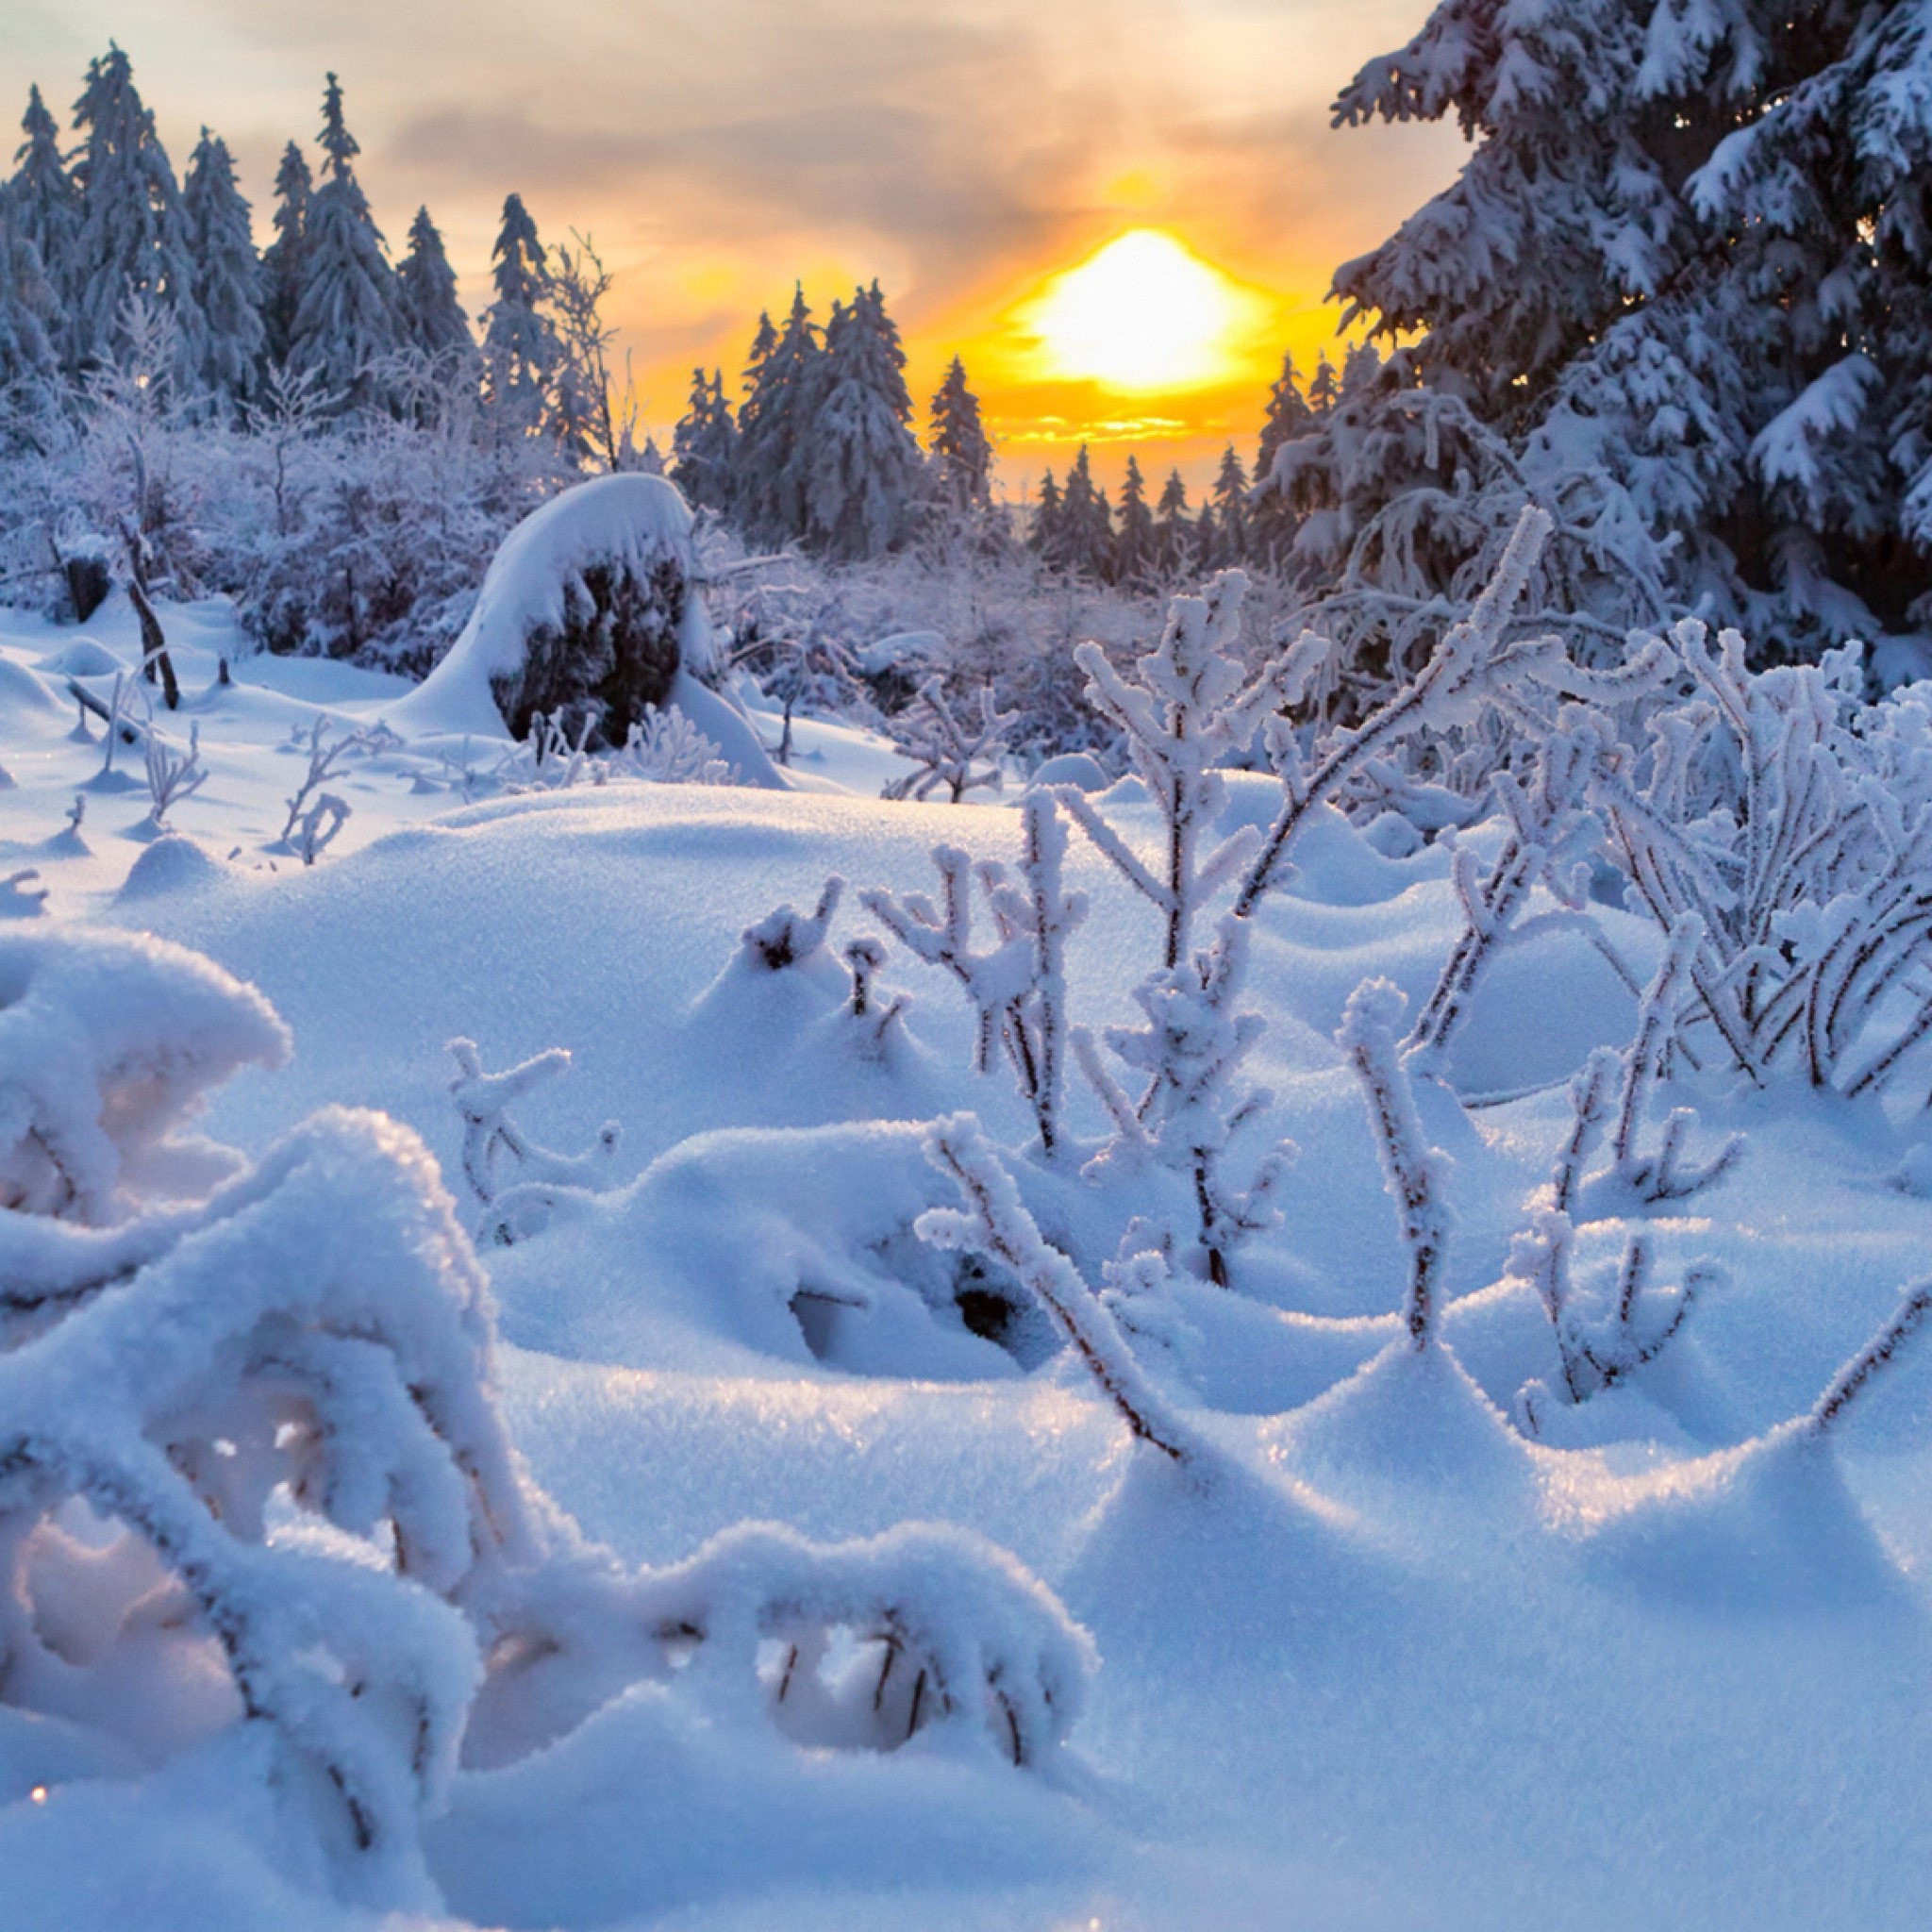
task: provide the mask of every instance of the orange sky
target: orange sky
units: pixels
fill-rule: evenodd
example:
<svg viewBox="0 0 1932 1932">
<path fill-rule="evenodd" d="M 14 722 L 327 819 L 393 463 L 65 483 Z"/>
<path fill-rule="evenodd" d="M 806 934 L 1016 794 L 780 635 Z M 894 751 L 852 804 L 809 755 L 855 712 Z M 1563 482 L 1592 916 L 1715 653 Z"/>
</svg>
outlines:
<svg viewBox="0 0 1932 1932">
<path fill-rule="evenodd" d="M 275 158 L 287 139 L 313 140 L 325 71 L 341 73 L 365 188 L 392 244 L 424 201 L 443 229 L 473 313 L 488 299 L 484 275 L 504 193 L 522 192 L 547 240 L 588 230 L 619 279 L 611 306 L 649 425 L 662 436 L 682 410 L 692 363 L 723 364 L 730 393 L 760 306 L 782 310 L 800 277 L 816 310 L 876 275 L 905 333 L 920 422 L 950 355 L 962 354 L 1001 449 L 1000 481 L 1016 495 L 1086 437 L 1109 484 L 1131 446 L 1151 476 L 1176 461 L 1198 483 L 1233 436 L 1247 461 L 1283 347 L 1309 365 L 1337 318 L 1321 301 L 1334 264 L 1373 245 L 1457 167 L 1460 142 L 1440 127 L 1330 132 L 1326 105 L 1364 58 L 1405 42 L 1426 14 L 1421 0 L 579 0 L 547 10 L 520 0 L 310 0 L 300 9 L 242 0 L 8 0 L 0 9 L 0 111 L 16 118 L 35 79 L 64 119 L 91 57 L 119 40 L 178 169 L 204 121 L 229 141 L 263 229 Z M 1130 393 L 1027 375 L 1022 308 L 1045 284 L 1128 229 L 1161 229 L 1254 293 L 1256 312 L 1225 381 L 1179 394 Z"/>
</svg>

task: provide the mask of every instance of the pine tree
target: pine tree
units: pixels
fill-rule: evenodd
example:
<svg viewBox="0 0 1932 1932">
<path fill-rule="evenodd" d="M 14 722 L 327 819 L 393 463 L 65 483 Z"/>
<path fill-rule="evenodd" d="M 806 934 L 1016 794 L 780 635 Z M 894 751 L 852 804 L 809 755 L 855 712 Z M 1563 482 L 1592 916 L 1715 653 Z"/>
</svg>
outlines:
<svg viewBox="0 0 1932 1932">
<path fill-rule="evenodd" d="M 31 386 L 50 384 L 58 373 L 49 325 L 57 315 L 56 299 L 30 235 L 17 209 L 23 197 L 18 180 L 0 184 L 0 411 Z"/>
<path fill-rule="evenodd" d="M 448 261 L 441 238 L 425 207 L 419 207 L 408 232 L 408 249 L 396 268 L 399 317 L 404 341 L 427 358 L 471 357 L 475 351 L 467 318 L 457 297 L 457 277 Z"/>
<path fill-rule="evenodd" d="M 1308 387 L 1307 399 L 1311 409 L 1317 416 L 1327 415 L 1340 400 L 1340 383 L 1334 365 L 1324 350 L 1319 355 L 1317 368 Z"/>
<path fill-rule="evenodd" d="M 1063 504 L 1060 490 L 1049 467 L 1043 474 L 1026 539 L 1027 547 L 1050 566 L 1058 566 L 1064 561 Z"/>
<path fill-rule="evenodd" d="M 387 247 L 351 165 L 360 149 L 343 121 L 341 85 L 333 72 L 327 75 L 320 144 L 325 151 L 324 178 L 309 200 L 303 236 L 304 263 L 288 358 L 291 371 L 307 375 L 357 408 L 380 408 L 389 402 L 381 364 L 402 345 L 396 281 L 387 257 Z"/>
<path fill-rule="evenodd" d="M 1317 415 L 1303 393 L 1291 353 L 1284 355 L 1281 375 L 1272 385 L 1259 441 L 1254 475 L 1256 492 L 1249 508 L 1249 549 L 1252 558 L 1278 569 L 1287 566 L 1296 524 L 1285 493 L 1271 485 L 1276 456 L 1284 445 L 1313 430 Z"/>
<path fill-rule="evenodd" d="M 968 387 L 962 360 L 955 355 L 941 389 L 932 399 L 928 449 L 939 469 L 941 497 L 957 510 L 984 510 L 991 507 L 990 477 L 992 451 L 982 422 L 978 399 Z"/>
<path fill-rule="evenodd" d="M 1141 583 L 1153 572 L 1156 551 L 1156 534 L 1153 515 L 1145 500 L 1145 485 L 1135 456 L 1128 455 L 1120 505 L 1120 525 L 1115 541 L 1115 579 L 1124 584 Z"/>
<path fill-rule="evenodd" d="M 1185 483 L 1177 467 L 1172 469 L 1157 505 L 1154 527 L 1154 558 L 1156 570 L 1163 580 L 1173 580 L 1181 575 L 1193 551 L 1192 523 L 1188 514 L 1188 496 Z"/>
<path fill-rule="evenodd" d="M 506 198 L 501 229 L 492 252 L 492 283 L 497 298 L 485 312 L 482 352 L 484 397 L 499 421 L 514 434 L 533 434 L 544 424 L 550 406 L 553 387 L 563 360 L 562 345 L 547 310 L 552 284 L 546 254 L 533 221 L 517 193 Z"/>
<path fill-rule="evenodd" d="M 75 364 L 103 361 L 114 354 L 129 298 L 146 298 L 170 321 L 175 336 L 177 378 L 192 385 L 206 358 L 206 329 L 197 296 L 195 270 L 185 210 L 172 167 L 156 133 L 152 113 L 140 99 L 126 55 L 111 42 L 108 54 L 91 61 L 85 89 L 75 108 L 75 127 L 87 135 L 71 177 L 79 189 L 81 219 L 74 245 L 73 299 L 69 313 L 70 347 Z"/>
<path fill-rule="evenodd" d="M 732 489 L 735 514 L 749 541 L 774 545 L 806 536 L 810 523 L 803 468 L 804 448 L 817 407 L 820 367 L 824 352 L 799 286 L 784 329 L 761 355 L 754 343 L 753 387 L 741 412 Z M 760 341 L 769 331 L 768 319 L 761 317 Z"/>
<path fill-rule="evenodd" d="M 1113 561 L 1112 514 L 1104 491 L 1096 488 L 1091 477 L 1088 446 L 1082 443 L 1063 487 L 1060 516 L 1062 562 L 1069 568 L 1100 583 L 1109 579 Z"/>
<path fill-rule="evenodd" d="M 262 256 L 263 312 L 267 352 L 272 362 L 283 363 L 289 355 L 307 267 L 306 235 L 313 184 L 308 165 L 296 143 L 290 141 L 283 153 L 275 183 L 276 201 L 273 223 L 275 238 Z"/>
<path fill-rule="evenodd" d="M 708 378 L 699 367 L 693 370 L 689 408 L 674 431 L 672 478 L 690 503 L 723 514 L 728 508 L 738 430 L 722 387 L 722 371 L 716 371 Z"/>
<path fill-rule="evenodd" d="M 1225 448 L 1213 489 L 1218 536 L 1217 561 L 1222 568 L 1239 567 L 1248 559 L 1247 477 L 1232 441 Z"/>
<path fill-rule="evenodd" d="M 1601 528 L 1621 517 L 1650 533 L 1680 603 L 1707 595 L 1752 629 L 1810 627 L 1815 641 L 1847 627 L 1910 622 L 1932 559 L 1932 238 L 1924 190 L 1932 170 L 1932 8 L 1834 0 L 1795 8 L 1757 0 L 1581 0 L 1532 8 L 1443 0 L 1407 48 L 1366 66 L 1337 105 L 1340 121 L 1457 118 L 1475 146 L 1459 177 L 1376 250 L 1337 272 L 1336 293 L 1396 346 L 1379 380 L 1380 425 L 1429 444 L 1384 475 L 1356 518 L 1406 490 L 1442 489 L 1459 468 L 1482 484 L 1481 431 L 1504 440 L 1530 487 L 1544 495 L 1589 482 Z"/>
<path fill-rule="evenodd" d="M 198 384 L 222 414 L 233 414 L 258 394 L 266 340 L 261 312 L 262 273 L 253 243 L 249 207 L 236 185 L 231 158 L 224 142 L 203 128 L 184 187 L 183 201 L 199 277 L 201 304 L 207 324 L 207 343 Z"/>
<path fill-rule="evenodd" d="M 845 561 L 872 558 L 894 546 L 907 533 L 922 479 L 923 458 L 909 427 L 913 405 L 904 377 L 905 355 L 877 281 L 855 291 L 850 306 L 835 308 L 827 326 L 804 448 L 809 539 L 828 555 Z"/>
<path fill-rule="evenodd" d="M 16 246 L 23 240 L 33 247 L 54 306 L 47 326 L 57 343 L 64 332 L 75 297 L 73 282 L 76 268 L 75 249 L 81 219 L 79 193 L 63 162 L 57 121 L 44 105 L 38 86 L 33 86 L 22 127 L 26 139 L 15 153 L 16 171 L 11 180 Z"/>
</svg>

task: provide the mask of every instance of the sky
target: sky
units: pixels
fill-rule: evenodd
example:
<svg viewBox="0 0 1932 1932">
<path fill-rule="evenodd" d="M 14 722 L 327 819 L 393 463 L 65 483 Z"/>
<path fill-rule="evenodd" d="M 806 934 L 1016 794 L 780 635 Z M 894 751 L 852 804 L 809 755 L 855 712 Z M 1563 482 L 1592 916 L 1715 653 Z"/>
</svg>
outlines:
<svg viewBox="0 0 1932 1932">
<path fill-rule="evenodd" d="M 731 396 L 760 308 L 785 309 L 797 279 L 819 316 L 857 283 L 878 279 L 905 336 L 919 430 L 950 356 L 961 355 L 999 448 L 1001 484 L 1015 496 L 1089 441 L 1102 479 L 1113 483 L 1130 448 L 1152 476 L 1177 463 L 1198 489 L 1231 438 L 1248 461 L 1283 350 L 1310 366 L 1340 317 L 1323 299 L 1335 265 L 1374 245 L 1460 165 L 1459 137 L 1440 126 L 1330 130 L 1328 103 L 1364 59 L 1405 42 L 1426 16 L 1426 0 L 0 0 L 0 113 L 18 118 L 33 80 L 64 120 L 92 58 L 118 40 L 178 170 L 204 123 L 228 141 L 264 238 L 275 161 L 289 138 L 313 143 L 325 72 L 341 75 L 363 186 L 394 249 L 420 202 L 441 225 L 473 315 L 488 301 L 487 264 L 506 192 L 522 193 L 547 242 L 587 233 L 617 280 L 607 307 L 647 426 L 667 439 L 697 363 L 723 366 Z M 1170 361 L 1187 379 L 1152 381 L 1133 357 L 1097 359 L 1132 379 L 1102 379 L 1047 329 L 1082 316 L 1088 333 L 1184 325 L 1188 289 L 1215 308 L 1215 341 Z M 1069 287 L 1063 278 L 1124 236 L 1160 241 L 1107 258 L 1113 271 Z"/>
</svg>

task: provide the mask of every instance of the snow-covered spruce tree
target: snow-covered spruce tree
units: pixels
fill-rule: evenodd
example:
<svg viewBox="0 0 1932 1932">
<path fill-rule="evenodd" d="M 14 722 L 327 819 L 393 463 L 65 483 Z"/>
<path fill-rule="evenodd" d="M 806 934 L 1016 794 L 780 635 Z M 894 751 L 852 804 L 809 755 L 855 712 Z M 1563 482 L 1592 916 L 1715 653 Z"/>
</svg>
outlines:
<svg viewBox="0 0 1932 1932">
<path fill-rule="evenodd" d="M 485 312 L 482 348 L 484 396 L 492 420 L 509 436 L 534 436 L 545 424 L 552 405 L 554 386 L 563 360 L 563 350 L 548 308 L 552 283 L 546 252 L 520 195 L 513 193 L 506 198 L 500 230 L 492 251 L 492 287 L 496 297 Z"/>
<path fill-rule="evenodd" d="M 775 547 L 804 537 L 810 526 L 810 504 L 807 482 L 812 427 L 822 389 L 824 349 L 800 286 L 796 288 L 784 329 L 767 348 L 768 318 L 763 318 L 747 375 L 752 386 L 740 412 L 732 492 L 736 518 L 748 542 Z"/>
<path fill-rule="evenodd" d="M 1368 64 L 1337 104 L 1339 121 L 1457 117 L 1475 147 L 1462 176 L 1373 253 L 1337 272 L 1336 293 L 1400 346 L 1377 376 L 1374 397 L 1285 448 L 1274 479 L 1306 513 L 1300 557 L 1320 588 L 1439 589 L 1525 497 L 1557 512 L 1548 569 L 1557 602 L 1622 627 L 1666 614 L 1633 608 L 1624 576 L 1650 579 L 1679 606 L 1707 595 L 1775 651 L 1921 624 L 1932 535 L 1932 442 L 1924 426 L 1932 380 L 1932 312 L 1924 293 L 1932 244 L 1920 190 L 1932 156 L 1932 95 L 1917 84 L 1932 25 L 1924 8 L 1828 0 L 1795 11 L 1747 0 L 1721 7 L 1616 0 L 1524 9 L 1483 0 L 1444 0 L 1407 48 Z M 1376 553 L 1375 528 L 1407 496 L 1399 543 Z"/>
<path fill-rule="evenodd" d="M 693 369 L 688 413 L 675 425 L 671 476 L 691 505 L 724 515 L 729 509 L 738 430 L 722 387 L 722 371 L 714 371 L 708 379 L 701 368 Z"/>
<path fill-rule="evenodd" d="M 805 428 L 805 469 L 809 541 L 837 561 L 870 558 L 895 545 L 908 534 L 923 483 L 924 459 L 909 426 L 913 405 L 904 378 L 905 353 L 876 281 L 856 291 L 849 306 L 835 305 L 824 334 L 823 361 L 818 365 L 815 402 Z"/>
<path fill-rule="evenodd" d="M 308 202 L 303 233 L 300 295 L 291 328 L 288 360 L 293 372 L 311 375 L 324 389 L 356 409 L 376 409 L 388 405 L 381 366 L 402 344 L 395 277 L 387 258 L 387 248 L 352 166 L 360 148 L 343 121 L 341 87 L 333 72 L 327 75 L 320 142 L 325 154 L 322 182 Z"/>
<path fill-rule="evenodd" d="M 983 425 L 978 398 L 969 388 L 961 358 L 954 356 L 941 388 L 932 399 L 927 450 L 940 474 L 939 489 L 941 499 L 957 511 L 985 510 L 991 507 L 990 477 L 992 450 Z"/>
<path fill-rule="evenodd" d="M 1247 500 L 1248 481 L 1238 452 L 1231 441 L 1225 448 L 1212 491 L 1215 518 L 1217 560 L 1223 568 L 1237 568 L 1247 560 L 1249 542 Z"/>
<path fill-rule="evenodd" d="M 1112 581 L 1115 558 L 1112 509 L 1106 493 L 1092 479 L 1087 444 L 1083 443 L 1068 471 L 1060 495 L 1056 553 L 1050 559 L 1100 584 Z"/>
<path fill-rule="evenodd" d="M 197 386 L 219 416 L 231 420 L 255 398 L 259 385 L 266 339 L 262 314 L 263 277 L 252 237 L 249 206 L 236 185 L 232 161 L 225 144 L 204 128 L 191 162 L 183 192 L 191 245 L 198 273 L 200 302 L 206 321 L 206 350 Z"/>
<path fill-rule="evenodd" d="M 129 296 L 147 299 L 168 315 L 174 326 L 176 376 L 191 388 L 206 359 L 206 333 L 188 220 L 172 167 L 135 85 L 126 55 L 111 44 L 108 54 L 91 62 L 85 89 L 75 107 L 75 126 L 87 137 L 72 169 L 80 197 L 81 222 L 74 242 L 70 323 L 72 358 L 77 366 L 111 358 Z"/>
<path fill-rule="evenodd" d="M 408 232 L 407 252 L 396 267 L 398 316 L 404 342 L 425 358 L 474 358 L 475 350 L 467 318 L 458 299 L 456 275 L 448 261 L 442 240 L 425 207 L 419 207 Z"/>
<path fill-rule="evenodd" d="M 1026 539 L 1027 547 L 1047 565 L 1056 566 L 1063 562 L 1063 503 L 1060 489 L 1049 467 L 1042 475 L 1036 502 L 1030 517 Z"/>
<path fill-rule="evenodd" d="M 1120 525 L 1115 541 L 1114 580 L 1129 587 L 1142 583 L 1153 570 L 1156 546 L 1154 516 L 1146 502 L 1144 480 L 1135 457 L 1129 453 L 1121 491 Z"/>
<path fill-rule="evenodd" d="M 273 363 L 287 362 L 307 275 L 307 230 L 314 183 L 307 161 L 296 142 L 291 141 L 284 149 L 275 181 L 275 206 L 272 223 L 275 238 L 262 255 L 264 318 L 267 354 Z"/>
<path fill-rule="evenodd" d="M 1153 530 L 1153 559 L 1160 578 L 1171 581 L 1182 574 L 1192 548 L 1192 531 L 1186 485 L 1177 468 L 1174 468 L 1164 485 L 1156 508 Z"/>
<path fill-rule="evenodd" d="M 26 391 L 37 390 L 42 401 L 50 394 L 58 372 L 53 336 L 59 324 L 57 301 L 38 252 L 18 213 L 21 192 L 17 182 L 0 184 L 0 407 L 11 410 L 33 407 Z"/>
<path fill-rule="evenodd" d="M 10 181 L 17 233 L 32 244 L 55 299 L 57 350 L 61 344 L 74 300 L 76 265 L 74 252 L 81 217 L 79 191 L 67 171 L 61 149 L 58 124 L 34 85 L 22 126 L 25 139 L 15 153 L 16 170 Z"/>
</svg>

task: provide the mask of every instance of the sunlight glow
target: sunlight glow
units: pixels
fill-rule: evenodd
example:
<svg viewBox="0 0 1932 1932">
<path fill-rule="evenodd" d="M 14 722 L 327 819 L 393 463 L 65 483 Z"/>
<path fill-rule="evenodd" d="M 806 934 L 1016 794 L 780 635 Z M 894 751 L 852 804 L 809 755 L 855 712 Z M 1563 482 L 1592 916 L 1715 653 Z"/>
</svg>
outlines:
<svg viewBox="0 0 1932 1932">
<path fill-rule="evenodd" d="M 1254 296 L 1164 231 L 1143 228 L 1124 233 L 1077 267 L 1055 276 L 1018 318 L 1041 344 L 1046 375 L 1092 380 L 1124 391 L 1162 391 L 1223 381 L 1239 365 L 1238 343 L 1259 305 Z"/>
</svg>

